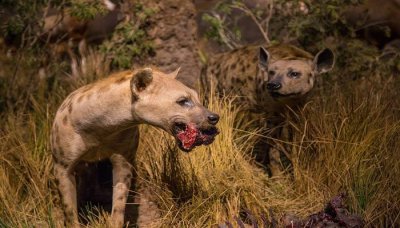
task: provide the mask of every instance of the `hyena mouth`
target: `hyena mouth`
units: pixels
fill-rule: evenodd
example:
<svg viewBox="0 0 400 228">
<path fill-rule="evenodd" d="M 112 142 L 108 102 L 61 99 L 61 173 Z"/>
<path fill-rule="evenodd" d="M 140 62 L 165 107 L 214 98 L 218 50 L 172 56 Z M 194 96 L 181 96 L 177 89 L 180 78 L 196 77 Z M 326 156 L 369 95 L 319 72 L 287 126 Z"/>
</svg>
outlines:
<svg viewBox="0 0 400 228">
<path fill-rule="evenodd" d="M 302 93 L 294 93 L 284 94 L 277 92 L 271 91 L 269 92 L 271 96 L 272 97 L 276 99 L 279 98 L 294 97 L 299 95 Z"/>
<path fill-rule="evenodd" d="M 215 137 L 219 132 L 217 128 L 213 126 L 208 128 L 204 128 L 204 129 L 196 127 L 196 125 L 191 123 L 187 124 L 181 123 L 175 123 L 173 129 L 174 135 L 177 141 L 177 143 L 180 149 L 186 152 L 190 152 L 194 147 L 202 145 L 209 145 L 214 141 Z"/>
</svg>

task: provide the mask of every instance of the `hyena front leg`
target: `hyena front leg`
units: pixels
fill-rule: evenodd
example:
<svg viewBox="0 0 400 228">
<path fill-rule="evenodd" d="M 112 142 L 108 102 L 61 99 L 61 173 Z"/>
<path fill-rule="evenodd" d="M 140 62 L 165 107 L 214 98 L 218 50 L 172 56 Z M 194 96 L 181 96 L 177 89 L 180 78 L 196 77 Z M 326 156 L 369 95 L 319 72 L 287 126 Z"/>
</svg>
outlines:
<svg viewBox="0 0 400 228">
<path fill-rule="evenodd" d="M 288 151 L 288 145 L 284 145 L 287 144 L 293 141 L 293 134 L 292 129 L 287 122 L 283 123 L 279 127 L 274 130 L 273 138 L 276 139 L 275 142 L 270 143 L 271 147 L 269 152 L 270 168 L 272 176 L 278 176 L 282 174 L 285 168 L 281 158 L 282 154 L 286 160 L 291 161 L 291 155 Z M 275 140 L 271 140 L 269 141 L 273 141 Z"/>
<path fill-rule="evenodd" d="M 76 185 L 75 177 L 64 164 L 55 163 L 54 168 L 54 172 L 60 195 L 62 203 L 65 219 L 66 227 L 72 227 L 79 228 L 79 225 L 77 209 Z"/>
<path fill-rule="evenodd" d="M 282 169 L 282 165 L 280 157 L 280 144 L 279 140 L 281 140 L 282 128 L 282 126 L 277 125 L 273 123 L 267 123 L 267 128 L 271 131 L 269 135 L 268 144 L 270 145 L 268 153 L 269 159 L 269 168 L 271 172 L 271 176 L 279 176 L 281 175 L 283 171 Z M 278 138 L 278 142 L 276 142 L 277 140 Z"/>
<path fill-rule="evenodd" d="M 270 162 L 269 167 L 271 172 L 271 176 L 276 177 L 276 176 L 280 176 L 282 173 L 282 168 L 279 149 L 275 146 L 271 146 L 269 153 L 269 158 Z"/>
<path fill-rule="evenodd" d="M 112 221 L 112 227 L 122 227 L 124 223 L 124 218 L 126 203 L 131 183 L 132 175 L 132 165 L 121 155 L 117 154 L 113 154 L 110 159 L 113 166 L 113 188 L 112 211 L 111 217 Z"/>
</svg>

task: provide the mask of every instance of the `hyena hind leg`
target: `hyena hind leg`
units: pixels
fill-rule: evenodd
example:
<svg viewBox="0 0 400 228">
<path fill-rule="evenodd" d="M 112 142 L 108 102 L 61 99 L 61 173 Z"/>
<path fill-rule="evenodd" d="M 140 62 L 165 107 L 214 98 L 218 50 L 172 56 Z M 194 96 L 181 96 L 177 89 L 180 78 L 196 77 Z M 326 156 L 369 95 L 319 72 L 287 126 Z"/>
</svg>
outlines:
<svg viewBox="0 0 400 228">
<path fill-rule="evenodd" d="M 63 207 L 64 216 L 65 218 L 65 222 L 67 227 L 74 227 L 76 228 L 80 227 L 78 219 L 77 208 L 76 184 L 75 177 L 66 167 L 61 164 L 54 164 L 54 172 Z"/>
</svg>

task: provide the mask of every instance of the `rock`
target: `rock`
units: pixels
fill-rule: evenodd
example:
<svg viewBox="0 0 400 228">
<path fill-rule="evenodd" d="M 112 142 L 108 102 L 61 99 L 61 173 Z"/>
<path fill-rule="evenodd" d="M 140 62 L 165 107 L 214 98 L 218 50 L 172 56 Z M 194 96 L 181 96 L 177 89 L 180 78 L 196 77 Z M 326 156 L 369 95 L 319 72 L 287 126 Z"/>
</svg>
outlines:
<svg viewBox="0 0 400 228">
<path fill-rule="evenodd" d="M 345 194 L 340 194 L 340 195 L 333 197 L 328 203 L 324 210 L 320 212 L 310 215 L 306 219 L 302 220 L 294 215 L 289 214 L 282 217 L 281 221 L 286 228 L 317 228 L 321 227 L 326 228 L 342 227 L 351 228 L 357 228 L 364 227 L 364 222 L 360 216 L 352 214 L 345 208 L 344 202 L 345 198 Z"/>
<path fill-rule="evenodd" d="M 172 72 L 179 67 L 181 67 L 180 73 L 178 75 L 178 79 L 190 87 L 195 87 L 199 78 L 200 70 L 200 61 L 198 56 L 197 39 L 197 25 L 194 17 L 196 12 L 192 1 L 153 0 L 144 2 L 145 7 L 158 9 L 158 12 L 152 16 L 149 32 L 150 37 L 154 42 L 156 55 L 143 61 L 147 64 L 156 66 L 161 70 L 167 72 Z"/>
</svg>

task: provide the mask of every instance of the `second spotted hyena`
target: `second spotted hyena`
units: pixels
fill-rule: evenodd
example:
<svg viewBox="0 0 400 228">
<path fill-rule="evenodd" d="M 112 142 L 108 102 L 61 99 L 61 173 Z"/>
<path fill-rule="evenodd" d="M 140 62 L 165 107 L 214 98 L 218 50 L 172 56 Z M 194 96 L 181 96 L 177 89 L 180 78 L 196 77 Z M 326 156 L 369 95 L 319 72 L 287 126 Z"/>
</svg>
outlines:
<svg viewBox="0 0 400 228">
<path fill-rule="evenodd" d="M 274 128 L 270 136 L 279 138 L 282 130 L 279 126 L 284 122 L 284 117 L 281 116 L 289 109 L 295 109 L 303 105 L 314 86 L 317 75 L 330 71 L 333 67 L 334 63 L 334 53 L 329 49 L 322 50 L 314 56 L 308 52 L 291 45 L 281 44 L 270 46 L 248 46 L 225 53 L 215 55 L 211 57 L 201 76 L 201 82 L 203 89 L 207 94 L 211 88 L 215 88 L 218 93 L 230 94 L 237 97 L 238 103 L 246 109 L 255 112 L 266 114 L 268 128 Z M 269 142 L 271 147 L 269 150 L 269 167 L 273 175 L 280 174 L 280 154 L 277 148 Z"/>
</svg>

